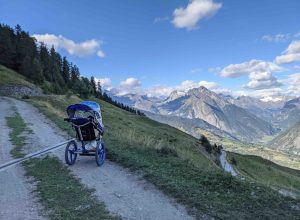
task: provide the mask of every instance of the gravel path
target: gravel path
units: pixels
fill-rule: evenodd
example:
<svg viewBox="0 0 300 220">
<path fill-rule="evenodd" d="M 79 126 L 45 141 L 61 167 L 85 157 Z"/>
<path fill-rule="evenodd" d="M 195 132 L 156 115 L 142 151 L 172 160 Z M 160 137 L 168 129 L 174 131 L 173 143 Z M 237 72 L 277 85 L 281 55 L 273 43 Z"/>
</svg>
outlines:
<svg viewBox="0 0 300 220">
<path fill-rule="evenodd" d="M 97 189 L 95 193 L 101 201 L 103 201 L 111 212 L 119 215 L 126 219 L 170 220 L 175 220 L 194 219 L 188 215 L 184 207 L 177 204 L 154 187 L 153 185 L 146 182 L 139 176 L 128 171 L 128 170 L 108 161 L 100 168 L 96 166 L 95 161 L 93 157 L 79 157 L 74 166 L 69 167 L 75 175 L 81 179 L 82 183 L 92 188 Z M 66 136 L 47 119 L 39 113 L 37 109 L 25 102 L 12 99 L 10 99 L 17 108 L 20 114 L 29 127 L 33 132 L 29 140 L 34 140 L 33 144 L 36 150 L 41 146 L 46 147 L 66 140 Z M 62 160 L 64 160 L 64 148 L 53 152 Z"/>
<path fill-rule="evenodd" d="M 34 196 L 31 192 L 34 190 L 34 186 L 28 182 L 28 179 L 24 175 L 24 171 L 21 165 L 17 165 L 4 171 L 0 172 L 0 219 L 26 220 L 43 219 L 43 217 L 39 216 L 39 212 L 40 208 Z M 12 145 L 9 140 L 9 135 L 10 129 L 6 125 L 6 121 L 5 117 L 11 116 L 13 103 L 9 100 L 0 96 L 0 162 L 1 164 L 5 162 L 9 161 L 13 159 L 10 154 L 10 152 Z"/>
</svg>

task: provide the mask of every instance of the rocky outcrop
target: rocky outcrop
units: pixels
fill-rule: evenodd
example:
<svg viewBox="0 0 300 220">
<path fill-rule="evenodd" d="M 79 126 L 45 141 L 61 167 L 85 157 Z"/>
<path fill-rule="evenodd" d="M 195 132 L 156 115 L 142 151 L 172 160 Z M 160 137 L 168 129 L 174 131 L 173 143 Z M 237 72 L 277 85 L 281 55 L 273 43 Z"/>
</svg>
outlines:
<svg viewBox="0 0 300 220">
<path fill-rule="evenodd" d="M 3 85 L 5 86 L 0 86 L 0 95 L 5 96 L 37 96 L 42 95 L 42 91 L 39 87 L 33 88 L 22 85 Z"/>
</svg>

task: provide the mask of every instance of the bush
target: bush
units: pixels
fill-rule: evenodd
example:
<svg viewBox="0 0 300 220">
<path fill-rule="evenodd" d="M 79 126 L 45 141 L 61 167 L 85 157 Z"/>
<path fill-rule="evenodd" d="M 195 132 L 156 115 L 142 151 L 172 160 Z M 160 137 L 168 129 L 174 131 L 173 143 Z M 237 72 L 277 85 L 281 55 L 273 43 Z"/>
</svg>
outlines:
<svg viewBox="0 0 300 220">
<path fill-rule="evenodd" d="M 201 145 L 202 145 L 209 154 L 213 153 L 212 152 L 213 147 L 212 146 L 207 138 L 203 135 L 202 135 L 199 140 Z"/>
<path fill-rule="evenodd" d="M 235 158 L 233 156 L 230 161 L 231 164 L 235 166 L 237 165 L 237 162 Z"/>
<path fill-rule="evenodd" d="M 30 96 L 28 95 L 24 95 L 23 94 L 22 99 L 30 99 Z"/>
</svg>

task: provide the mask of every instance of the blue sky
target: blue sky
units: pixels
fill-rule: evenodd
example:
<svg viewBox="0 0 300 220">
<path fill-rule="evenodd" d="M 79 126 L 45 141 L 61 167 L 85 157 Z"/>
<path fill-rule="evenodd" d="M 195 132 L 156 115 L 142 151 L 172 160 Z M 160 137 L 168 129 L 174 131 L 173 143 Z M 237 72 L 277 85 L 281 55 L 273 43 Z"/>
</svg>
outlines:
<svg viewBox="0 0 300 220">
<path fill-rule="evenodd" d="M 111 0 L 93 1 L 26 1 L 14 0 L 6 1 L 0 0 L 0 22 L 13 26 L 19 24 L 31 34 L 45 40 L 50 44 L 54 42 L 58 44 L 58 51 L 78 66 L 84 76 L 94 75 L 97 79 L 110 78 L 113 87 L 119 88 L 123 93 L 136 91 L 156 94 L 159 90 L 163 93 L 167 93 L 174 89 L 180 89 L 201 84 L 217 91 L 225 91 L 230 90 L 234 93 L 258 94 L 262 97 L 268 96 L 273 97 L 284 94 L 290 89 L 296 96 L 298 92 L 296 83 L 300 82 L 300 75 L 294 75 L 300 72 L 299 54 L 300 26 L 300 1 L 296 0 L 277 1 L 269 0 L 236 1 L 232 0 L 176 0 L 172 1 L 150 0 L 113 1 Z M 79 44 L 83 42 L 88 42 L 87 46 Z M 101 57 L 97 56 L 97 51 L 101 51 Z M 276 61 L 276 57 L 285 56 Z M 236 66 L 227 66 L 231 64 L 239 64 Z M 290 44 L 290 50 L 286 51 Z"/>
</svg>

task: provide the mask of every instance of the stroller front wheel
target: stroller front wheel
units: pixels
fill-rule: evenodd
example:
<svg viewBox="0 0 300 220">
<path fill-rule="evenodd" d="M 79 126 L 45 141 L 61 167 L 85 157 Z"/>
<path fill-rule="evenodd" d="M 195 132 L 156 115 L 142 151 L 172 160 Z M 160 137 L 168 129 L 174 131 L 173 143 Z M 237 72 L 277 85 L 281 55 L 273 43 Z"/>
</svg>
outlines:
<svg viewBox="0 0 300 220">
<path fill-rule="evenodd" d="M 105 147 L 103 143 L 99 142 L 101 143 L 97 144 L 95 155 L 96 163 L 98 166 L 102 166 L 104 164 L 106 155 L 105 151 Z"/>
<path fill-rule="evenodd" d="M 69 165 L 73 165 L 75 163 L 77 156 L 77 154 L 75 153 L 77 150 L 77 145 L 75 141 L 73 140 L 71 141 L 67 144 L 67 145 L 65 149 L 65 162 Z"/>
</svg>

